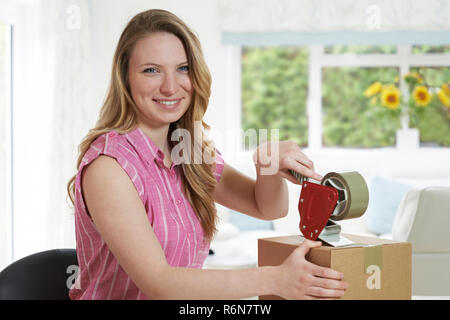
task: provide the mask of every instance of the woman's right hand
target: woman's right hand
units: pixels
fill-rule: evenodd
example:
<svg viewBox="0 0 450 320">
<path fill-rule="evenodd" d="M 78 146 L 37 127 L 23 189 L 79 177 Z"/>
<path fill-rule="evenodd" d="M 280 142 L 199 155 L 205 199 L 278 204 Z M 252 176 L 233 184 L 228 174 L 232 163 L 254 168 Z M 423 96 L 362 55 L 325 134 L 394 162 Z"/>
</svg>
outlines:
<svg viewBox="0 0 450 320">
<path fill-rule="evenodd" d="M 319 266 L 304 259 L 310 248 L 316 248 L 321 246 L 321 241 L 313 241 L 305 239 L 303 243 L 291 253 L 289 257 L 278 267 L 277 273 L 277 292 L 276 294 L 287 299 L 335 299 L 340 297 L 345 293 L 345 289 L 349 286 L 343 280 L 343 274 L 332 269 Z"/>
</svg>

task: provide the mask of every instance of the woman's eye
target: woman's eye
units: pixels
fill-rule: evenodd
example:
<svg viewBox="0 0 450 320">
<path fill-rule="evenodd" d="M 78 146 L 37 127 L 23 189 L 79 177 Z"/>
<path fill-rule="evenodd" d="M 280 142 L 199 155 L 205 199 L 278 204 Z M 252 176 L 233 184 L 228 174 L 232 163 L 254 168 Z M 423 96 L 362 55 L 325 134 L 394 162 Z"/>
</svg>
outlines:
<svg viewBox="0 0 450 320">
<path fill-rule="evenodd" d="M 148 68 L 144 70 L 144 73 L 154 73 L 158 71 L 154 68 Z"/>
<path fill-rule="evenodd" d="M 189 66 L 187 65 L 183 66 L 182 65 L 179 69 L 184 72 L 188 72 L 189 70 Z"/>
</svg>

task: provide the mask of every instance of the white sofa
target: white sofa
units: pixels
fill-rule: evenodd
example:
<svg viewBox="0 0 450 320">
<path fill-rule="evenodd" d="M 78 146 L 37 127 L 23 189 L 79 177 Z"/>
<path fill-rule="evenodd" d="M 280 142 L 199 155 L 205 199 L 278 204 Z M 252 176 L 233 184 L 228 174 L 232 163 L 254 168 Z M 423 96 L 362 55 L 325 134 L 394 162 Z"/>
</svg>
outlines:
<svg viewBox="0 0 450 320">
<path fill-rule="evenodd" d="M 447 229 L 450 224 L 450 187 L 428 187 L 420 189 L 411 189 L 405 196 L 400 203 L 393 226 L 393 231 L 392 235 L 394 240 L 411 242 L 412 246 L 412 289 L 413 295 L 422 296 L 450 296 L 450 234 Z"/>
</svg>

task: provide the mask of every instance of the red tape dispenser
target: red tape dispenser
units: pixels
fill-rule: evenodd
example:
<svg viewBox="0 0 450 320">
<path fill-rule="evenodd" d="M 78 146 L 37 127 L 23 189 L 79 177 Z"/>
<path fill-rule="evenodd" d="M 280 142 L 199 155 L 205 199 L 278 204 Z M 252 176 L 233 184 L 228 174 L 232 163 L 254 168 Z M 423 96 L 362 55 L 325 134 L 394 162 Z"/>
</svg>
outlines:
<svg viewBox="0 0 450 320">
<path fill-rule="evenodd" d="M 310 182 L 307 178 L 290 169 L 291 174 L 299 181 L 302 186 L 298 207 L 300 218 L 300 223 L 299 228 L 304 237 L 311 240 L 315 240 L 320 237 L 324 238 L 324 235 L 340 235 L 341 227 L 333 221 L 360 217 L 367 210 L 369 196 L 367 185 L 363 177 L 359 173 L 350 171 L 341 173 L 331 172 L 324 176 L 320 184 Z"/>
</svg>

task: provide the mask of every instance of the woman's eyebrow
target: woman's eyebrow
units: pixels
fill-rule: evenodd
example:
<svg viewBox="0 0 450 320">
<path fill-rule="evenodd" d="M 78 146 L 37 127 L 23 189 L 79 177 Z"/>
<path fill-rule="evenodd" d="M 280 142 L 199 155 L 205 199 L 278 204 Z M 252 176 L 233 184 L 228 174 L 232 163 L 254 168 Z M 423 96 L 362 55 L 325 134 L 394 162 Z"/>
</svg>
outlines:
<svg viewBox="0 0 450 320">
<path fill-rule="evenodd" d="M 163 66 L 152 62 L 148 62 L 146 63 L 145 63 L 141 65 L 140 66 L 140 67 L 148 65 L 152 65 L 154 66 L 161 67 Z M 178 66 L 183 65 L 188 63 L 189 62 L 185 61 L 183 62 L 176 65 Z"/>
</svg>

